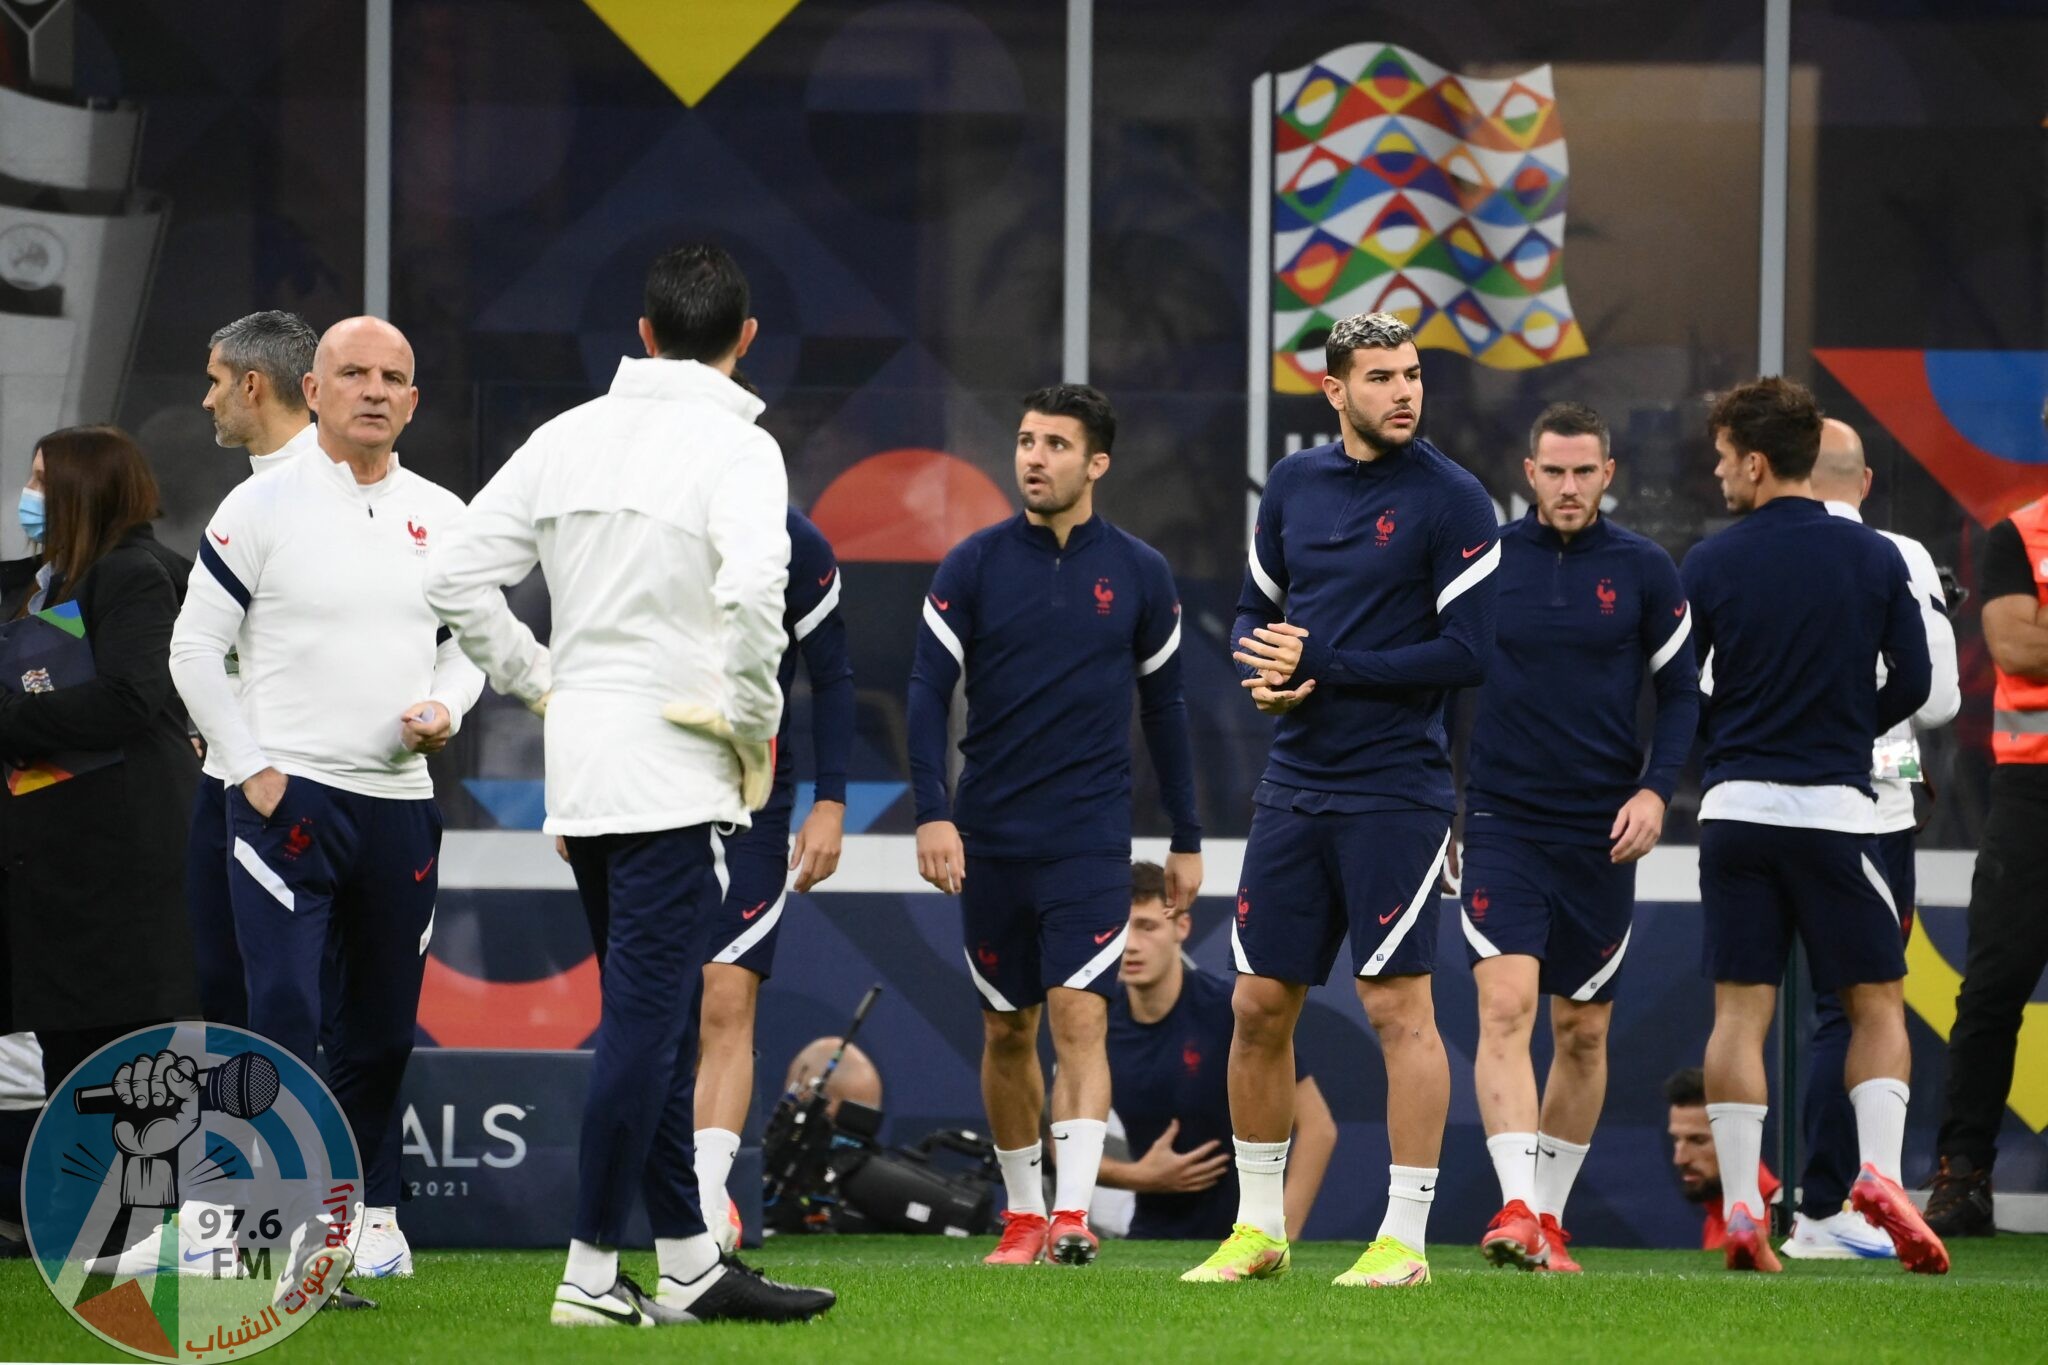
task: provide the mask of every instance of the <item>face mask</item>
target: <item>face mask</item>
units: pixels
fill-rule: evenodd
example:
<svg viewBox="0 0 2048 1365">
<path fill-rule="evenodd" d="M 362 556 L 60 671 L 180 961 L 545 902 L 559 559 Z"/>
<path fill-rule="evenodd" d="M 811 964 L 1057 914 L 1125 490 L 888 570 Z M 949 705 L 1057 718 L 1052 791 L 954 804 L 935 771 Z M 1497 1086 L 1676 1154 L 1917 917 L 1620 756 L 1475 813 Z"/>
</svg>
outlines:
<svg viewBox="0 0 2048 1365">
<path fill-rule="evenodd" d="M 40 491 L 23 488 L 18 503 L 18 516 L 21 527 L 29 539 L 39 544 L 43 543 L 47 529 L 45 499 Z"/>
</svg>

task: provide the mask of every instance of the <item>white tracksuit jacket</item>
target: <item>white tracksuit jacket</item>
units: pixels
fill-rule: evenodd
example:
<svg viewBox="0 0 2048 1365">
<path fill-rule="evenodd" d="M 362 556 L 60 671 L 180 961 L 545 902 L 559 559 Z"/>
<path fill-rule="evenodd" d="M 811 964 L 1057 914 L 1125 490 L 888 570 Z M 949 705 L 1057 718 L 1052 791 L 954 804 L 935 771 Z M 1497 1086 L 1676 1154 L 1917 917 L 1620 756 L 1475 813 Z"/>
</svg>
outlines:
<svg viewBox="0 0 2048 1365">
<path fill-rule="evenodd" d="M 395 454 L 388 474 L 375 485 L 359 486 L 351 469 L 316 448 L 239 485 L 223 501 L 207 527 L 170 647 L 172 677 L 225 780 L 238 784 L 267 766 L 362 795 L 409 799 L 432 797 L 426 758 L 403 747 L 402 715 L 422 699 L 440 702 L 456 725 L 481 694 L 484 676 L 443 633 L 422 591 L 429 549 L 465 515 L 459 497 L 401 466 Z M 221 665 L 230 646 L 240 658 L 238 688 Z"/>
<path fill-rule="evenodd" d="M 609 392 L 542 425 L 476 497 L 458 531 L 435 545 L 429 559 L 427 599 L 499 690 L 531 704 L 545 695 L 546 831 L 569 836 L 646 832 L 709 823 L 748 824 L 737 758 L 728 744 L 678 729 L 659 715 L 665 702 L 694 701 L 716 708 L 741 737 L 766 741 L 776 734 L 782 703 L 775 673 L 787 643 L 782 620 L 789 554 L 786 475 L 777 442 L 753 424 L 764 405 L 715 369 L 694 361 L 623 359 Z M 551 598 L 552 637 L 546 648 L 512 615 L 502 592 L 539 564 Z"/>
</svg>

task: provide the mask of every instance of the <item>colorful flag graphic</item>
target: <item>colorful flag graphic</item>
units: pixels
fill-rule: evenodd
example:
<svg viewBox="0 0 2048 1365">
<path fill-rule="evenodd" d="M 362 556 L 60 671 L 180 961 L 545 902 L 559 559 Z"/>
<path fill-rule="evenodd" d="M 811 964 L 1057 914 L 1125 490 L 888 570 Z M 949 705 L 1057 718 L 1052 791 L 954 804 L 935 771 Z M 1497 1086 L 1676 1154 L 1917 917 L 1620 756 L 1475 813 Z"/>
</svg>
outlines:
<svg viewBox="0 0 2048 1365">
<path fill-rule="evenodd" d="M 1275 394 L 1308 394 L 1320 387 L 1323 342 L 1336 319 L 1363 311 L 1393 311 L 1415 328 L 1420 346 L 1457 351 L 1493 368 L 1525 369 L 1581 355 L 1588 349 L 1566 293 L 1561 266 L 1569 165 L 1548 65 L 1502 81 L 1462 78 L 1396 45 L 1367 42 L 1336 49 L 1304 68 L 1272 77 L 1270 193 L 1271 384 Z"/>
</svg>

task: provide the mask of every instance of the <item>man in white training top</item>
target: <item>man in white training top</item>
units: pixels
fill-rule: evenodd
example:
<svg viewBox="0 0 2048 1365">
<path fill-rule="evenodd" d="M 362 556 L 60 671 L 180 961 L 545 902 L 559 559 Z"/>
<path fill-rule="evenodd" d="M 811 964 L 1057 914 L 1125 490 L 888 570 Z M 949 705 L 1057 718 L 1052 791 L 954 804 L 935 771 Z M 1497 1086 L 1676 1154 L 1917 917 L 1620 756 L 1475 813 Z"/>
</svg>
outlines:
<svg viewBox="0 0 2048 1365">
<path fill-rule="evenodd" d="M 367 1169 L 377 1169 L 413 1041 L 425 954 L 431 932 L 442 826 L 424 756 L 442 749 L 482 691 L 483 675 L 442 632 L 422 592 L 427 550 L 464 514 L 459 497 L 402 467 L 393 447 L 417 406 L 413 353 L 402 332 L 366 316 L 338 323 L 322 337 L 304 395 L 319 416 L 317 449 L 232 491 L 209 522 L 170 648 L 173 680 L 228 783 L 229 896 L 248 990 L 248 1026 L 311 1063 L 322 1034 L 322 965 L 331 928 L 338 965 L 328 1075 Z M 388 1260 L 396 1207 L 370 1204 L 358 1258 Z M 221 664 L 231 647 L 240 658 L 240 698 Z"/>
</svg>

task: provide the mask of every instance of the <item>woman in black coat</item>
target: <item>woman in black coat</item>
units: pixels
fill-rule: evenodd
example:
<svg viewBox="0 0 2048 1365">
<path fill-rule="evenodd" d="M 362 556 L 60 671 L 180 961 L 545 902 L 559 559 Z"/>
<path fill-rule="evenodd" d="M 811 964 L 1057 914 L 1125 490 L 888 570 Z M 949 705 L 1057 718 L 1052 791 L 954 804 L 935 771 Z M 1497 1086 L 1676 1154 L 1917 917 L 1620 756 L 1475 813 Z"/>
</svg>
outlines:
<svg viewBox="0 0 2048 1365">
<path fill-rule="evenodd" d="M 54 1087 L 95 1049 L 135 1028 L 198 1015 L 194 950 L 184 899 L 184 852 L 199 766 L 168 668 L 168 646 L 191 564 L 158 544 L 148 524 L 159 512 L 158 487 L 140 447 L 119 428 L 93 425 L 54 432 L 38 443 L 24 522 L 42 505 L 44 527 L 26 527 L 42 554 L 0 564 L 0 617 L 10 622 L 75 599 L 96 676 L 56 690 L 32 690 L 29 679 L 0 678 L 0 757 L 12 768 L 79 751 L 118 753 L 120 760 L 36 789 L 0 795 L 0 895 L 14 1030 L 33 1029 L 43 1050 L 46 1085 Z"/>
</svg>

